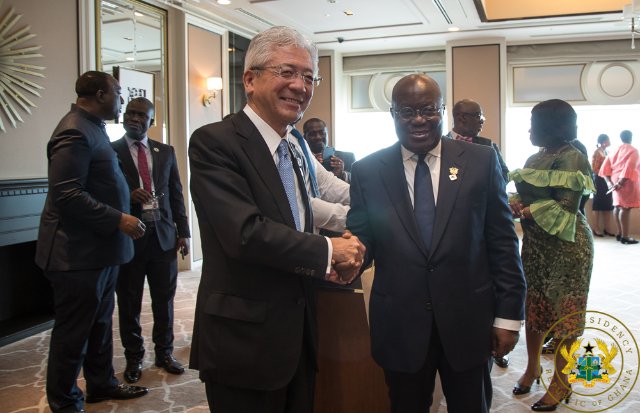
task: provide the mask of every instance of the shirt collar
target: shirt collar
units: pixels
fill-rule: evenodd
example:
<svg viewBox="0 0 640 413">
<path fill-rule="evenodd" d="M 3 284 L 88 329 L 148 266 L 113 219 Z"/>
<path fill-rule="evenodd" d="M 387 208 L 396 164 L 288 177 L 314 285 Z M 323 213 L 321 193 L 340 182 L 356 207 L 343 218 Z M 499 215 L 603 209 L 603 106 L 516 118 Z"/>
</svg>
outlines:
<svg viewBox="0 0 640 413">
<path fill-rule="evenodd" d="M 134 146 L 136 142 L 139 142 L 136 140 L 131 138 L 127 135 L 125 133 L 124 137 L 129 147 Z M 142 143 L 144 147 L 149 148 L 148 140 L 148 136 L 145 136 L 142 140 L 138 141 Z"/>
<path fill-rule="evenodd" d="M 402 144 L 401 146 L 401 151 L 403 162 L 404 162 L 410 159 L 415 156 L 417 161 L 417 154 L 408 150 Z M 441 145 L 442 139 L 440 139 L 437 145 L 429 151 L 427 152 L 432 156 L 440 158 L 441 156 Z"/>
<path fill-rule="evenodd" d="M 263 138 L 269 149 L 271 154 L 275 154 L 282 139 L 288 139 L 292 126 L 287 126 L 287 133 L 284 138 L 282 137 L 270 126 L 247 104 L 243 109 L 245 113 L 254 124 Z"/>
</svg>

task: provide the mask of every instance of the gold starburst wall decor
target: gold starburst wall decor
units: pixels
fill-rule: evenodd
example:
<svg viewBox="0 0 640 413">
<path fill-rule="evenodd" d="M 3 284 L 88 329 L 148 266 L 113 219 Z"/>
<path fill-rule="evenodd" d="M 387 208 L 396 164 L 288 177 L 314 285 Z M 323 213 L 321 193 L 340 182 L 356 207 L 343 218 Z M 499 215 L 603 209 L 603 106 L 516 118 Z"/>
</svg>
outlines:
<svg viewBox="0 0 640 413">
<path fill-rule="evenodd" d="M 26 46 L 22 44 L 37 36 L 29 32 L 31 27 L 14 28 L 23 15 L 15 14 L 15 7 L 10 7 L 7 11 L 1 12 L 0 25 L 0 101 L 1 113 L 5 116 L 0 116 L 0 130 L 6 133 L 5 120 L 9 121 L 15 129 L 17 122 L 25 122 L 19 112 L 19 108 L 31 115 L 31 108 L 36 106 L 30 95 L 40 97 L 39 90 L 45 89 L 30 79 L 34 77 L 43 79 L 45 67 L 33 65 L 28 63 L 32 59 L 44 57 L 38 52 L 41 46 Z M 3 0 L 0 0 L 0 10 L 2 10 Z"/>
</svg>

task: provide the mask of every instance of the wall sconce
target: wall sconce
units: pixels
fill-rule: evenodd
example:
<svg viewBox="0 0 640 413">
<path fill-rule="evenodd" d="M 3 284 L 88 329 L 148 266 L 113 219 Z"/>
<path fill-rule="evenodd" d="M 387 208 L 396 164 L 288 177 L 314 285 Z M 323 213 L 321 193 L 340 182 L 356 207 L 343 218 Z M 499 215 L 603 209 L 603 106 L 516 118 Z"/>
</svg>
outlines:
<svg viewBox="0 0 640 413">
<path fill-rule="evenodd" d="M 623 20 L 630 19 L 631 27 L 631 49 L 635 49 L 635 35 L 640 33 L 640 0 L 633 0 L 632 3 L 625 5 L 623 9 Z"/>
<path fill-rule="evenodd" d="M 210 77 L 206 79 L 206 85 L 208 92 L 203 95 L 203 104 L 206 108 L 211 105 L 216 97 L 218 91 L 223 89 L 222 78 L 220 77 Z"/>
</svg>

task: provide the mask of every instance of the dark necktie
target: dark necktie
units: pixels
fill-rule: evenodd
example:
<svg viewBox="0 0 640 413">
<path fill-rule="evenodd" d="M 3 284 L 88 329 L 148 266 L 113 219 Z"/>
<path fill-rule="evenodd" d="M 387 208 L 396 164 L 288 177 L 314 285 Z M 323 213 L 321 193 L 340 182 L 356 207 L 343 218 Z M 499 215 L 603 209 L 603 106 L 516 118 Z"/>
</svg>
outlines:
<svg viewBox="0 0 640 413">
<path fill-rule="evenodd" d="M 283 184 L 297 230 L 301 232 L 301 225 L 297 202 L 293 166 L 288 149 L 288 144 L 286 139 L 281 139 L 280 143 L 277 150 L 279 158 L 277 168 Z"/>
<path fill-rule="evenodd" d="M 414 183 L 414 212 L 417 225 L 422 239 L 428 252 L 431 247 L 431 241 L 435 218 L 435 203 L 432 183 L 429 168 L 425 161 L 426 154 L 418 154 L 418 160 L 415 172 Z"/>
<path fill-rule="evenodd" d="M 139 174 L 142 180 L 143 184 L 143 188 L 147 191 L 151 193 L 152 192 L 152 188 L 150 175 L 147 158 L 144 145 L 140 142 L 135 142 L 138 150 L 137 152 L 138 168 Z"/>
</svg>

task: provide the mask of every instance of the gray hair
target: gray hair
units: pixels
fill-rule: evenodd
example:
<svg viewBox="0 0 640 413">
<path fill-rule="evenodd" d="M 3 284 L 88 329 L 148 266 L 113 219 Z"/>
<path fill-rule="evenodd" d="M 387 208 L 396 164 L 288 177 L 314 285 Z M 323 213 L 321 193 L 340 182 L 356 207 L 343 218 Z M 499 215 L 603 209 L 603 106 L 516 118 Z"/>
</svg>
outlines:
<svg viewBox="0 0 640 413">
<path fill-rule="evenodd" d="M 244 71 L 250 70 L 253 67 L 262 67 L 267 65 L 271 58 L 275 48 L 281 47 L 294 46 L 302 48 L 308 51 L 311 57 L 313 65 L 313 72 L 315 76 L 318 71 L 318 51 L 316 45 L 294 29 L 283 26 L 275 26 L 264 31 L 255 36 L 250 42 L 245 59 Z"/>
</svg>

